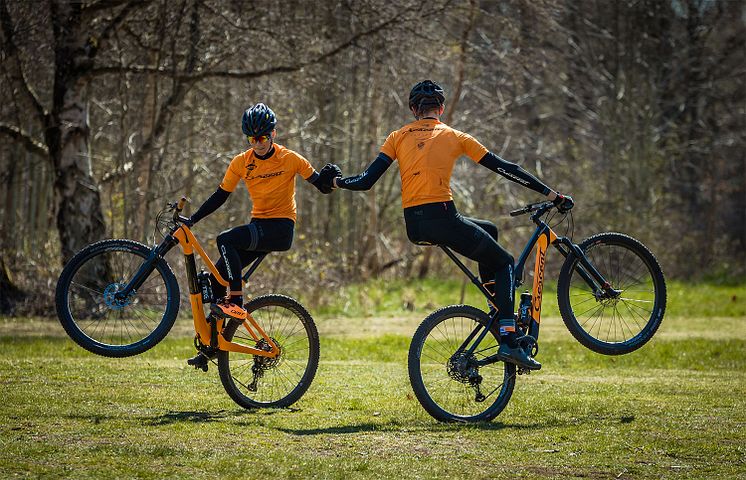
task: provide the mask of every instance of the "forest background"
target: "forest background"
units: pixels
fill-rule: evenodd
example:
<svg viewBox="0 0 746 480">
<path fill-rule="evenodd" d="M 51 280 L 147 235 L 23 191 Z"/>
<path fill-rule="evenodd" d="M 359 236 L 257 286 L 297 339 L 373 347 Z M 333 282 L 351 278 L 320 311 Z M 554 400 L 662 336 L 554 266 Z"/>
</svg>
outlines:
<svg viewBox="0 0 746 480">
<path fill-rule="evenodd" d="M 327 162 L 339 163 L 346 175 L 359 173 L 376 155 L 387 134 L 412 119 L 405 102 L 411 85 L 427 77 L 441 83 L 447 92 L 445 122 L 476 137 L 493 152 L 534 172 L 552 187 L 575 198 L 574 230 L 558 225 L 558 233 L 572 232 L 576 241 L 598 231 L 621 231 L 639 238 L 654 251 L 670 279 L 742 282 L 746 269 L 746 2 L 734 0 L 489 0 L 368 0 L 259 2 L 231 0 L 106 0 L 81 2 L 0 0 L 0 313 L 53 315 L 53 288 L 64 262 L 86 244 L 111 236 L 158 242 L 154 216 L 169 202 L 186 195 L 193 211 L 216 189 L 232 157 L 248 147 L 239 127 L 243 110 L 255 102 L 267 102 L 279 116 L 277 142 L 305 155 L 318 170 Z M 399 174 L 393 166 L 369 193 L 338 191 L 326 197 L 301 180 L 297 182 L 298 220 L 293 250 L 270 256 L 249 289 L 299 292 L 312 306 L 340 286 L 375 278 L 387 280 L 454 276 L 454 269 L 437 251 L 409 244 L 402 221 Z M 501 242 L 517 256 L 532 229 L 529 222 L 507 218 L 507 211 L 540 198 L 464 158 L 457 163 L 451 184 L 461 213 L 497 221 Z M 249 222 L 250 201 L 241 186 L 224 207 L 197 225 L 195 232 L 215 260 L 214 238 L 225 228 Z M 180 272 L 181 260 L 175 255 L 171 264 Z"/>
</svg>

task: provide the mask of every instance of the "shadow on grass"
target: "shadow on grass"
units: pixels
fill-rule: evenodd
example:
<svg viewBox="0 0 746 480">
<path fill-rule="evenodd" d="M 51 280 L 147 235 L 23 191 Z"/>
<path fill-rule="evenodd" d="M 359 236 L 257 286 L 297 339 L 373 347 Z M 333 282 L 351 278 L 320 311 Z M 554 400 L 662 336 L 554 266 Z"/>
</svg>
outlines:
<svg viewBox="0 0 746 480">
<path fill-rule="evenodd" d="M 232 410 L 228 411 L 224 410 L 220 410 L 215 412 L 205 411 L 182 411 L 178 412 L 172 411 L 159 416 L 144 420 L 145 424 L 153 426 L 159 426 L 185 422 L 196 423 L 206 423 L 226 420 L 249 415 L 253 417 L 263 417 L 273 415 L 280 413 L 290 413 L 298 411 L 300 409 L 287 408 L 281 409 L 250 409 Z"/>
<path fill-rule="evenodd" d="M 505 423 L 500 421 L 468 423 L 464 422 L 440 423 L 434 420 L 396 420 L 377 422 L 369 422 L 346 425 L 338 425 L 314 428 L 276 428 L 277 431 L 296 436 L 331 435 L 341 435 L 371 432 L 414 433 L 429 433 L 462 432 L 466 430 L 491 431 L 535 431 L 539 430 L 570 427 L 600 421 L 597 415 L 590 414 L 587 416 L 564 419 L 560 418 L 549 418 L 527 422 Z M 609 419 L 623 423 L 634 422 L 635 416 L 622 416 L 621 419 Z"/>
<path fill-rule="evenodd" d="M 171 411 L 161 415 L 145 420 L 144 423 L 151 426 L 159 426 L 185 422 L 194 423 L 205 423 L 223 420 L 235 414 L 234 412 L 228 412 L 220 410 L 215 412 L 205 411 Z"/>
<path fill-rule="evenodd" d="M 367 432 L 439 432 L 462 431 L 466 429 L 489 431 L 535 429 L 546 428 L 554 425 L 528 424 L 505 424 L 501 422 L 461 423 L 431 423 L 427 422 L 405 423 L 397 421 L 395 422 L 369 423 L 315 428 L 307 429 L 277 428 L 278 431 L 291 435 L 304 436 L 323 435 L 327 434 L 336 435 L 353 434 Z"/>
</svg>

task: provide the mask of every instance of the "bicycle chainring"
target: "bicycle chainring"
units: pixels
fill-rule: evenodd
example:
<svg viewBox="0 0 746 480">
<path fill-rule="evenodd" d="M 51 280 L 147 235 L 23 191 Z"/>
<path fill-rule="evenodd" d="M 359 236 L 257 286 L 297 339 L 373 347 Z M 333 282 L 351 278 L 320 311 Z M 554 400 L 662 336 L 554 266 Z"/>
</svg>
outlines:
<svg viewBox="0 0 746 480">
<path fill-rule="evenodd" d="M 523 335 L 516 339 L 520 348 L 524 350 L 529 356 L 534 357 L 538 354 L 539 349 L 538 345 L 538 341 L 532 336 L 528 335 Z"/>
</svg>

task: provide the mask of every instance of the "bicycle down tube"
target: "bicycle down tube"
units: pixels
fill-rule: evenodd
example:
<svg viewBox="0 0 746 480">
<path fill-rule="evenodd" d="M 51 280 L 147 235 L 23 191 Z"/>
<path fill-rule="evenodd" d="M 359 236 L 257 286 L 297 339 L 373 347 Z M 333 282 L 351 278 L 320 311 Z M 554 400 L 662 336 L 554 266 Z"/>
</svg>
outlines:
<svg viewBox="0 0 746 480">
<path fill-rule="evenodd" d="M 583 268 L 578 270 L 580 275 L 595 292 L 603 291 L 610 287 L 603 276 L 587 259 L 581 249 L 566 237 L 558 237 L 554 231 L 543 221 L 538 218 L 546 212 L 541 210 L 531 217 L 538 226 L 527 243 L 514 267 L 515 288 L 520 287 L 526 261 L 535 246 L 536 250 L 532 290 L 531 313 L 527 333 L 538 341 L 547 250 L 551 244 L 566 258 L 570 253 L 576 255 Z M 496 310 L 491 316 L 489 322 L 484 327 L 478 326 L 468 335 L 457 351 L 462 352 L 468 347 L 467 354 L 473 353 L 493 326 L 498 314 Z M 493 297 L 486 289 L 477 276 L 469 270 L 459 258 L 447 247 L 439 245 L 446 254 L 464 273 L 494 307 Z M 491 355 L 477 362 L 481 365 L 492 363 L 498 360 L 497 355 Z"/>
</svg>

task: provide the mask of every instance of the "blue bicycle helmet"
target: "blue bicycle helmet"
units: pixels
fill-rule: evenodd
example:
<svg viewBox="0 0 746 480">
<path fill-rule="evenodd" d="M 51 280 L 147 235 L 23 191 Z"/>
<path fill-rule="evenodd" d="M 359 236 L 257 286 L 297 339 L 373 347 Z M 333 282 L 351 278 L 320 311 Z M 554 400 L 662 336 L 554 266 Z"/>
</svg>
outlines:
<svg viewBox="0 0 746 480">
<path fill-rule="evenodd" d="M 410 109 L 414 108 L 416 112 L 420 112 L 429 107 L 439 107 L 443 105 L 445 101 L 444 90 L 436 83 L 430 80 L 424 80 L 424 81 L 417 83 L 410 92 L 409 99 L 409 105 Z"/>
<path fill-rule="evenodd" d="M 242 130 L 245 135 L 250 136 L 258 136 L 270 134 L 275 128 L 277 122 L 275 114 L 269 107 L 262 103 L 258 103 L 245 111 L 242 118 Z"/>
</svg>

